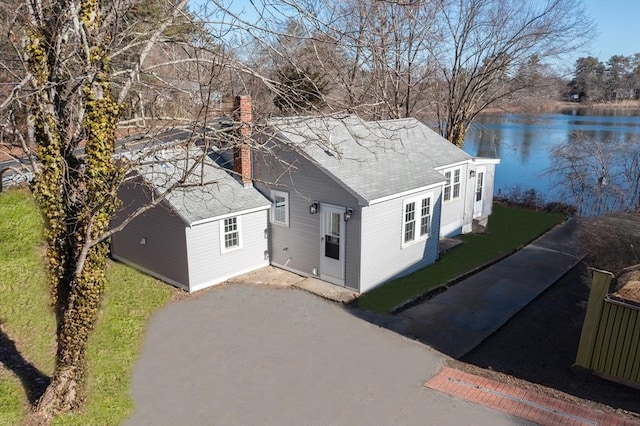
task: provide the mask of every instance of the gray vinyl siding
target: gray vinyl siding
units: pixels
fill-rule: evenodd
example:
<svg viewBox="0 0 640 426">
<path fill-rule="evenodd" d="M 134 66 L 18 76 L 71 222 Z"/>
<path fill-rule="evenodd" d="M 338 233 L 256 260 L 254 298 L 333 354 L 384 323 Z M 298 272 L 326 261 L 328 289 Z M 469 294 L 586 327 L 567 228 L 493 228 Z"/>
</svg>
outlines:
<svg viewBox="0 0 640 426">
<path fill-rule="evenodd" d="M 268 210 L 241 215 L 240 231 L 241 235 L 241 249 L 221 253 L 221 238 L 220 220 L 213 221 L 197 225 L 186 229 L 190 277 L 190 291 L 196 290 L 222 282 L 234 276 L 260 268 L 268 265 L 268 259 L 265 259 L 265 253 L 268 249 L 268 240 L 266 236 Z"/>
<path fill-rule="evenodd" d="M 362 209 L 363 226 L 361 244 L 362 248 L 361 267 L 361 292 L 367 291 L 393 278 L 402 276 L 435 262 L 438 256 L 441 203 L 441 186 L 429 190 L 366 207 Z M 427 239 L 402 247 L 403 225 L 403 204 L 405 200 L 423 196 L 431 193 L 432 199 L 432 211 L 431 234 Z"/>
<path fill-rule="evenodd" d="M 475 180 L 469 178 L 469 169 L 467 163 L 456 167 L 442 169 L 441 173 L 458 167 L 461 169 L 460 182 L 460 197 L 447 201 L 442 200 L 441 225 L 441 233 L 440 237 L 446 237 L 458 235 L 464 232 L 463 229 L 470 226 L 472 222 L 473 210 L 473 196 L 472 192 L 476 189 L 473 186 Z"/>
<path fill-rule="evenodd" d="M 305 276 L 311 276 L 314 268 L 320 268 L 320 250 L 321 214 L 309 214 L 309 205 L 314 201 L 354 209 L 353 218 L 346 224 L 345 267 L 345 286 L 359 291 L 360 225 L 361 217 L 357 199 L 309 161 L 298 155 L 280 150 L 273 154 L 277 157 L 257 158 L 254 162 L 255 187 L 270 199 L 270 189 L 287 192 L 289 196 L 289 227 L 271 223 L 270 228 L 271 239 L 270 248 L 271 264 L 289 269 Z M 292 171 L 284 171 L 281 165 L 282 161 L 295 167 Z M 269 182 L 268 186 L 261 182 Z"/>
<path fill-rule="evenodd" d="M 113 235 L 111 245 L 112 257 L 139 268 L 152 275 L 164 280 L 172 281 L 172 284 L 188 288 L 188 266 L 185 233 L 185 223 L 165 203 L 161 203 L 132 220 L 124 230 Z M 114 224 L 118 224 L 140 206 L 147 204 L 150 199 L 148 189 L 138 181 L 124 186 L 118 193 L 123 203 L 123 209 L 114 220 Z M 146 238 L 146 244 L 139 244 L 142 238 Z"/>
</svg>

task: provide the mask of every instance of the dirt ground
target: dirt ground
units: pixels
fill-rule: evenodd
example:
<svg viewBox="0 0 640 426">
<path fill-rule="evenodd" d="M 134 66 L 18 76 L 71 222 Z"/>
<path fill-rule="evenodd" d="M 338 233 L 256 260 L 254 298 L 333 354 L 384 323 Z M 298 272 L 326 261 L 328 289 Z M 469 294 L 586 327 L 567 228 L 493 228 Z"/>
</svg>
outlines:
<svg viewBox="0 0 640 426">
<path fill-rule="evenodd" d="M 458 361 L 453 361 L 454 367 L 527 388 L 534 388 L 555 397 L 600 409 L 633 416 L 640 422 L 640 390 L 620 385 L 572 368 L 577 350 L 591 283 L 591 276 L 585 265 L 581 263 L 476 348 Z"/>
</svg>

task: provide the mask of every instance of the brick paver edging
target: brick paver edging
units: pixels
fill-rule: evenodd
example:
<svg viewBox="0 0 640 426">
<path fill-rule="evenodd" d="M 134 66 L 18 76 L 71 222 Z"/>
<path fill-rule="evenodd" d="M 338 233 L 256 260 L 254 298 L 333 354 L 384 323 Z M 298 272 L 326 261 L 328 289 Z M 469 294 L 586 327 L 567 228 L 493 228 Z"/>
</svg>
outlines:
<svg viewBox="0 0 640 426">
<path fill-rule="evenodd" d="M 424 386 L 478 404 L 543 425 L 615 425 L 628 426 L 637 425 L 637 421 L 613 415 L 546 396 L 536 392 L 523 389 L 448 367 L 444 367 L 435 377 L 425 382 Z"/>
</svg>

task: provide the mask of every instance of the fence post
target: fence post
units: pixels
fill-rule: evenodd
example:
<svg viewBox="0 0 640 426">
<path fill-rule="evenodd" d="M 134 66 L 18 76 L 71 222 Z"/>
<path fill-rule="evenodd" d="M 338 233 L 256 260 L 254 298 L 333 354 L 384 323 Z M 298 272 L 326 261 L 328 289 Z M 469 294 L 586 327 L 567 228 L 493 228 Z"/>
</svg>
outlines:
<svg viewBox="0 0 640 426">
<path fill-rule="evenodd" d="M 604 298 L 609 291 L 610 285 L 613 275 L 611 272 L 599 270 L 591 268 L 593 275 L 592 283 L 582 330 L 575 365 L 581 367 L 591 370 L 591 361 L 600 320 L 604 303 Z"/>
</svg>

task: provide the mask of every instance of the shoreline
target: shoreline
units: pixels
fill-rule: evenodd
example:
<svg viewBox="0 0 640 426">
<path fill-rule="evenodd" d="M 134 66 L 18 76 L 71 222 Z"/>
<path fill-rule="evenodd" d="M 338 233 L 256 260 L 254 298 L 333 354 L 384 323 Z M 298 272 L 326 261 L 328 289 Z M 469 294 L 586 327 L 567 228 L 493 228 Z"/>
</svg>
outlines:
<svg viewBox="0 0 640 426">
<path fill-rule="evenodd" d="M 534 115 L 543 113 L 556 112 L 568 109 L 587 109 L 585 108 L 604 110 L 640 110 L 640 100 L 624 100 L 615 102 L 583 102 L 583 103 L 567 101 L 557 101 L 536 106 L 526 105 L 513 105 L 509 107 L 490 107 L 483 110 L 481 114 L 489 113 L 490 114 L 496 113 L 503 114 L 521 114 L 526 115 L 530 114 Z"/>
</svg>

